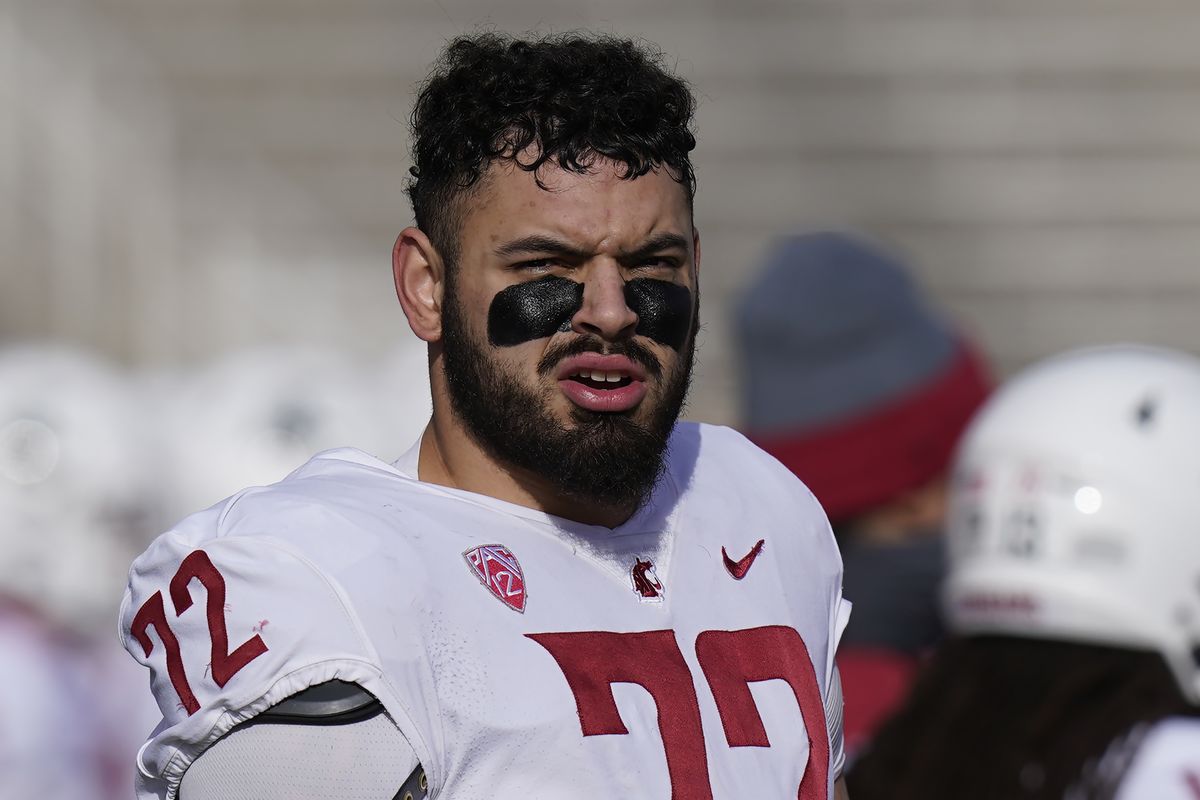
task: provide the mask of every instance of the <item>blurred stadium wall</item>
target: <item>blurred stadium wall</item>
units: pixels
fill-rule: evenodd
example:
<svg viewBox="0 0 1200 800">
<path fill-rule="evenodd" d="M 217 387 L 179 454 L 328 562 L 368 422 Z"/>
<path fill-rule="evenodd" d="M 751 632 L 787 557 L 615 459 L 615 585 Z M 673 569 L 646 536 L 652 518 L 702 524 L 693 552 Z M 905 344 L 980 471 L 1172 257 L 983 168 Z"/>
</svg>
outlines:
<svg viewBox="0 0 1200 800">
<path fill-rule="evenodd" d="M 484 24 L 508 31 L 589 28 L 644 37 L 659 44 L 700 94 L 697 219 L 704 241 L 704 339 L 691 416 L 728 423 L 736 418 L 726 309 L 776 233 L 830 226 L 865 231 L 900 249 L 936 295 L 976 333 L 1004 373 L 1047 353 L 1087 342 L 1133 339 L 1195 349 L 1200 333 L 1200 8 L 1182 0 L 596 0 L 586 2 L 426 0 L 0 0 L 0 343 L 45 337 L 83 345 L 132 365 L 194 364 L 244 346 L 277 343 L 320 344 L 378 357 L 409 335 L 390 288 L 388 251 L 410 216 L 403 188 L 408 162 L 406 123 L 414 86 L 447 38 Z"/>
</svg>

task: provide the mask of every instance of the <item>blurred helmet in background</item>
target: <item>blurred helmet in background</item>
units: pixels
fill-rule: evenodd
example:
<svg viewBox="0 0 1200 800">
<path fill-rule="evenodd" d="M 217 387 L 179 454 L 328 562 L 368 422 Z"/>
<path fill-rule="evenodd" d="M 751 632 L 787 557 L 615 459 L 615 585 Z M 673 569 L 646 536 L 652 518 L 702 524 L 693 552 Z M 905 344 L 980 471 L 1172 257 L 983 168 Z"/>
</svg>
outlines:
<svg viewBox="0 0 1200 800">
<path fill-rule="evenodd" d="M 155 520 L 155 493 L 149 485 L 156 466 L 135 394 L 124 377 L 99 361 L 58 347 L 28 346 L 0 351 L 0 593 L 22 601 L 76 630 L 110 630 L 130 561 L 148 542 Z"/>
<path fill-rule="evenodd" d="M 166 418 L 166 435 L 171 461 L 170 509 L 176 517 L 213 504 L 243 488 L 277 482 L 320 450 L 351 445 L 373 454 L 395 450 L 387 416 L 390 412 L 376 381 L 369 379 L 366 370 L 339 354 L 325 349 L 280 347 L 241 351 L 181 380 Z"/>
<path fill-rule="evenodd" d="M 1071 352 L 1037 364 L 1005 384 L 971 424 L 959 452 L 951 496 L 950 569 L 945 595 L 949 625 L 962 634 L 1001 633 L 1103 644 L 1162 653 L 1190 702 L 1200 701 L 1200 360 L 1170 350 L 1133 346 L 1116 346 Z"/>
</svg>

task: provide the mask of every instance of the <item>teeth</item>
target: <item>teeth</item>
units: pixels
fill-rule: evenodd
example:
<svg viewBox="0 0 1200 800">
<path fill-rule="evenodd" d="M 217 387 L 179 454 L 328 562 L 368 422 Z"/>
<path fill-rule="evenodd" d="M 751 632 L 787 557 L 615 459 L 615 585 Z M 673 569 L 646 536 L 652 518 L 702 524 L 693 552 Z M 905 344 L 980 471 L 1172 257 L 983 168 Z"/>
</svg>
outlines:
<svg viewBox="0 0 1200 800">
<path fill-rule="evenodd" d="M 618 383 L 625 377 L 621 372 L 610 372 L 598 370 L 579 370 L 571 376 L 587 380 L 591 380 L 595 382 Z"/>
</svg>

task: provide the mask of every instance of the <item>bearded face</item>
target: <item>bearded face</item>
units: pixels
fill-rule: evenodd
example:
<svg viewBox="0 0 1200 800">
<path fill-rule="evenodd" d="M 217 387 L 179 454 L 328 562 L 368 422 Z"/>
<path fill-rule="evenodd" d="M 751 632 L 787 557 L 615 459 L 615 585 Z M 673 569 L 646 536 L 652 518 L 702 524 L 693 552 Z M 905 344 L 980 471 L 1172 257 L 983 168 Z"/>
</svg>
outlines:
<svg viewBox="0 0 1200 800">
<path fill-rule="evenodd" d="M 599 158 L 585 171 L 570 171 L 548 163 L 535 175 L 504 159 L 491 164 L 484 180 L 462 198 L 453 252 L 440 252 L 440 270 L 400 270 L 397 284 L 420 336 L 434 343 L 435 415 L 457 441 L 470 442 L 496 468 L 564 516 L 610 522 L 627 518 L 649 495 L 662 472 L 668 441 L 688 391 L 697 331 L 699 240 L 693 226 L 689 191 L 662 169 L 631 178 L 624 166 Z M 486 492 L 497 490 L 487 481 L 474 484 Z"/>
</svg>

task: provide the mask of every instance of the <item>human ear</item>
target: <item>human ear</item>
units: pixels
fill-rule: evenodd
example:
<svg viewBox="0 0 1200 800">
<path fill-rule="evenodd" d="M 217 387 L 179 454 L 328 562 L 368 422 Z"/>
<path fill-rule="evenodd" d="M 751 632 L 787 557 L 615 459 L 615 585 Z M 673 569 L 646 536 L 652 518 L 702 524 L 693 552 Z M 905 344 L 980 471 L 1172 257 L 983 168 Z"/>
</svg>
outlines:
<svg viewBox="0 0 1200 800">
<path fill-rule="evenodd" d="M 414 227 L 408 227 L 399 234 L 393 250 L 393 273 L 396 293 L 411 329 L 419 338 L 427 342 L 435 342 L 441 339 L 442 325 L 442 303 L 444 287 L 444 268 L 441 258 L 424 232 Z"/>
</svg>

